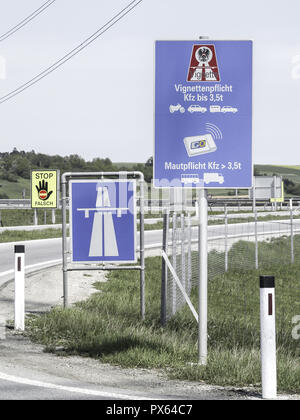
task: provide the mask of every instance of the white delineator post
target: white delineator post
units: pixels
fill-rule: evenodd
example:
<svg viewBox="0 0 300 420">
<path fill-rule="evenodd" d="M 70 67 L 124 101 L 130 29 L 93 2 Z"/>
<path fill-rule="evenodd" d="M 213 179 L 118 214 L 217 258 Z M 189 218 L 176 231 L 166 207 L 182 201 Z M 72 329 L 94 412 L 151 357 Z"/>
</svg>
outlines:
<svg viewBox="0 0 300 420">
<path fill-rule="evenodd" d="M 261 335 L 261 363 L 262 385 L 262 397 L 265 399 L 275 399 L 277 396 L 277 373 L 276 350 L 276 336 L 275 313 L 275 280 L 273 276 L 260 276 L 260 313 Z"/>
<path fill-rule="evenodd" d="M 16 330 L 20 330 L 24 331 L 25 327 L 25 245 L 15 245 L 14 252 L 15 250 L 15 321 L 14 325 Z"/>
</svg>

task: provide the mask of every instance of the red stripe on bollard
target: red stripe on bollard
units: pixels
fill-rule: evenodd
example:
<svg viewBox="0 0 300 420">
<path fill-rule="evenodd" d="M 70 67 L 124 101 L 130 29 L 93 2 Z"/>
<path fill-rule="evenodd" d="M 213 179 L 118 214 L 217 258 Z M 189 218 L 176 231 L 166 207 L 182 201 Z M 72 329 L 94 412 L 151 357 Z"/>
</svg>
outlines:
<svg viewBox="0 0 300 420">
<path fill-rule="evenodd" d="M 20 272 L 22 267 L 21 266 L 21 257 L 18 257 L 17 262 L 17 268 L 18 272 Z"/>
<path fill-rule="evenodd" d="M 268 314 L 269 316 L 273 315 L 273 298 L 272 294 L 268 294 Z"/>
</svg>

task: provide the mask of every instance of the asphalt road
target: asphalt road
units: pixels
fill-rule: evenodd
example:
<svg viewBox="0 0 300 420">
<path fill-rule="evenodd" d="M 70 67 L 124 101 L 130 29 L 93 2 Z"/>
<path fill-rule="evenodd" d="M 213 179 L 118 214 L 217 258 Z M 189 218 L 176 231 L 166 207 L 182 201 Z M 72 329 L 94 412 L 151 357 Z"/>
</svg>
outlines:
<svg viewBox="0 0 300 420">
<path fill-rule="evenodd" d="M 206 400 L 229 399 L 255 399 L 260 398 L 259 394 L 249 390 L 237 390 L 219 387 L 215 387 L 195 382 L 170 380 L 164 374 L 154 371 L 143 369 L 122 369 L 118 367 L 102 364 L 92 358 L 71 357 L 59 357 L 50 353 L 44 353 L 42 346 L 36 345 L 17 333 L 9 331 L 5 340 L 0 340 L 0 400 L 72 400 L 91 399 L 116 401 L 115 400 L 129 401 L 145 400 L 150 401 L 159 400 L 166 405 L 168 400 Z"/>
<path fill-rule="evenodd" d="M 24 242 L 26 255 L 25 264 L 27 273 L 60 262 L 62 257 L 62 240 L 58 238 L 56 239 L 49 239 L 28 241 Z M 0 245 L 0 286 L 12 278 L 14 271 L 14 243 L 4 243 Z M 258 222 L 257 227 L 257 231 L 259 238 L 264 239 L 268 237 L 279 235 L 286 235 L 290 234 L 290 224 L 289 220 L 271 221 Z M 228 237 L 237 240 L 240 238 L 249 239 L 254 238 L 255 226 L 254 222 L 245 222 L 247 223 L 228 224 Z M 157 249 L 158 254 L 161 247 L 162 241 L 162 231 L 156 230 L 145 231 L 145 250 Z M 209 246 L 215 246 L 217 238 L 224 238 L 225 230 L 224 225 L 210 225 L 208 228 L 208 234 Z M 294 219 L 294 233 L 300 232 L 300 219 Z M 192 233 L 192 239 L 196 240 L 198 236 L 198 228 L 193 226 Z M 220 239 L 220 246 L 223 244 Z M 170 233 L 170 241 L 171 239 L 171 231 Z M 137 243 L 140 243 L 138 238 Z"/>
<path fill-rule="evenodd" d="M 80 375 L 75 378 L 72 374 L 64 375 L 55 371 L 58 363 L 56 356 L 46 355 L 40 350 L 40 362 L 36 361 L 35 350 L 31 350 L 31 344 L 26 342 L 18 342 L 16 337 L 13 336 L 0 341 L 0 399 L 32 399 L 37 400 L 82 399 L 117 400 L 122 399 L 129 400 L 150 398 L 155 399 L 188 399 L 187 393 L 171 395 L 161 392 L 152 394 L 148 391 L 142 392 L 133 386 L 123 389 L 97 383 L 95 380 L 91 381 L 80 380 Z M 61 261 L 61 239 L 26 241 L 26 273 L 33 271 Z M 14 269 L 14 243 L 0 245 L 0 289 L 7 281 L 13 277 Z M 235 393 L 231 394 L 226 391 L 201 389 L 198 393 L 193 394 L 195 399 L 244 399 L 253 398 L 253 396 Z M 258 234 L 270 235 L 287 234 L 290 228 L 289 221 L 284 220 L 279 222 L 258 222 Z M 228 235 L 232 237 L 250 236 L 254 234 L 254 223 L 228 224 Z M 155 247 L 159 250 L 162 240 L 162 231 L 145 231 L 145 245 L 146 249 Z M 214 243 L 218 237 L 224 236 L 224 225 L 215 225 L 208 228 L 209 242 Z M 300 220 L 295 220 L 294 231 L 300 230 Z M 194 227 L 191 235 L 196 239 L 198 235 L 198 228 Z M 32 363 L 26 363 L 32 359 Z M 45 363 L 44 368 L 41 363 Z"/>
</svg>

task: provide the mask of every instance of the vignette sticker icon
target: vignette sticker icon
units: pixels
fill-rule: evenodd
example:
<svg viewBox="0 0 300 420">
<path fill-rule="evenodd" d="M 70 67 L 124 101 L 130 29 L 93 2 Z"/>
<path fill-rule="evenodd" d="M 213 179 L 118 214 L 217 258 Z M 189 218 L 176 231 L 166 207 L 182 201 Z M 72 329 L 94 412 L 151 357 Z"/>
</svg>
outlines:
<svg viewBox="0 0 300 420">
<path fill-rule="evenodd" d="M 198 82 L 211 81 L 218 82 L 220 81 L 220 77 L 216 53 L 214 45 L 198 45 L 193 46 L 187 79 L 188 82 Z"/>
</svg>

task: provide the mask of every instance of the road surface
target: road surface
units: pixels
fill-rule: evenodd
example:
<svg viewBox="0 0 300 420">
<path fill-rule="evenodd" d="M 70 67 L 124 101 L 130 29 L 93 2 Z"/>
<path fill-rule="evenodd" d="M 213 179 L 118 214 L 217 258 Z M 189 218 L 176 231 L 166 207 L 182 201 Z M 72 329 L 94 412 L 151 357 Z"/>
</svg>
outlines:
<svg viewBox="0 0 300 420">
<path fill-rule="evenodd" d="M 28 241 L 24 242 L 26 249 L 26 272 L 28 273 L 46 266 L 56 264 L 60 262 L 62 257 L 62 241 L 59 237 L 53 239 L 49 239 Z M 0 287 L 7 281 L 12 278 L 14 271 L 14 243 L 0 244 Z M 278 220 L 270 221 L 258 222 L 257 235 L 262 239 L 273 236 L 280 235 L 290 235 L 290 220 Z M 254 238 L 255 226 L 254 222 L 246 222 L 248 223 L 228 224 L 228 236 L 233 237 L 237 240 L 240 238 L 245 240 Z M 162 242 L 162 230 L 150 230 L 145 232 L 145 251 L 154 249 L 158 255 Z M 225 230 L 224 225 L 210 225 L 208 228 L 208 235 L 209 243 L 216 243 L 217 238 L 224 237 Z M 300 232 L 300 219 L 294 219 L 294 233 Z M 198 228 L 193 226 L 192 233 L 192 239 L 196 241 L 198 236 Z"/>
<path fill-rule="evenodd" d="M 53 355 L 44 353 L 42 348 L 31 343 L 23 337 L 11 332 L 4 339 L 0 340 L 0 399 L 18 399 L 51 400 L 66 399 L 133 400 L 148 399 L 152 400 L 209 399 L 248 399 L 259 398 L 258 394 L 254 395 L 248 392 L 243 393 L 239 391 L 224 389 L 197 384 L 186 384 L 168 380 L 159 376 L 154 377 L 152 373 L 144 371 L 125 372 L 113 367 L 106 367 L 94 360 L 77 358 L 59 358 Z M 26 273 L 61 262 L 61 239 L 45 239 L 25 242 L 26 250 Z M 6 282 L 13 277 L 14 269 L 14 243 L 0 245 L 0 292 Z M 258 222 L 258 233 L 275 232 L 286 234 L 289 230 L 289 221 L 284 220 L 280 222 Z M 228 236 L 237 237 L 244 234 L 253 236 L 254 230 L 254 223 L 228 224 Z M 162 239 L 162 231 L 145 231 L 145 248 L 160 250 Z M 224 225 L 209 226 L 209 241 L 213 242 L 224 235 Z M 300 220 L 295 220 L 294 231 L 300 230 Z M 192 232 L 193 239 L 197 240 L 198 230 L 195 226 Z"/>
</svg>

